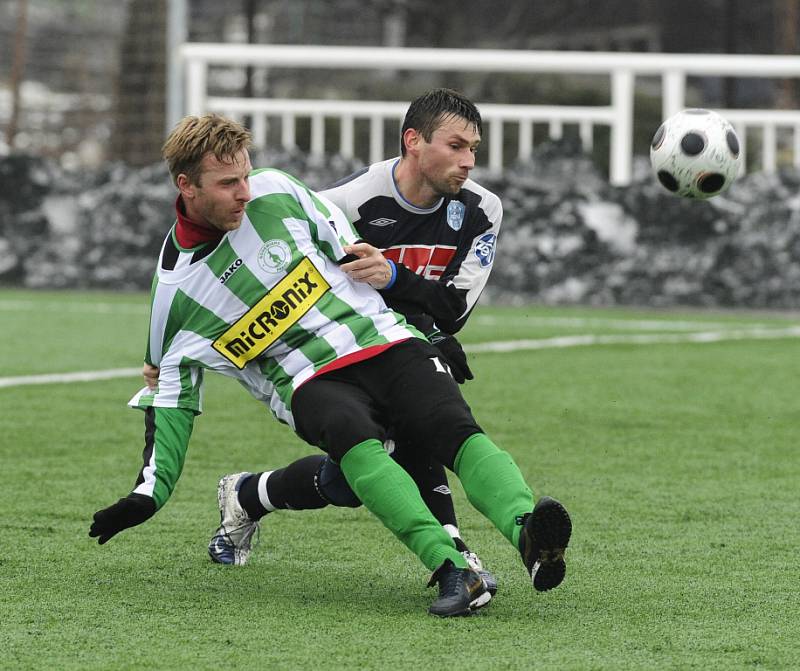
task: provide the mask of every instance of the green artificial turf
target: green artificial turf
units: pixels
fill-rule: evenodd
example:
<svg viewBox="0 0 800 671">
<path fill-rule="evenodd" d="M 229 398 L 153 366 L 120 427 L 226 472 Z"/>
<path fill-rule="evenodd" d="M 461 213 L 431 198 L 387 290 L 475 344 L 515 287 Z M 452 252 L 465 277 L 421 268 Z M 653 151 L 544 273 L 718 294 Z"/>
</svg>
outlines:
<svg viewBox="0 0 800 671">
<path fill-rule="evenodd" d="M 5 669 L 441 669 L 796 669 L 799 629 L 800 465 L 796 450 L 800 413 L 799 340 L 779 339 L 712 343 L 621 344 L 469 355 L 476 379 L 462 388 L 482 427 L 515 458 L 535 492 L 560 498 L 572 515 L 574 526 L 565 584 L 548 594 L 534 593 L 514 549 L 468 504 L 454 476 L 451 480 L 463 535 L 499 580 L 499 593 L 478 616 L 441 621 L 425 614 L 434 594 L 424 567 L 362 508 L 275 513 L 264 519 L 260 543 L 245 568 L 211 565 L 205 545 L 217 524 L 216 483 L 223 473 L 273 468 L 313 452 L 232 381 L 208 375 L 203 416 L 197 419 L 184 473 L 171 500 L 155 518 L 100 547 L 86 535 L 92 513 L 129 492 L 141 463 L 143 415 L 124 406 L 140 385 L 135 377 L 80 383 L 0 387 L 0 523 L 6 548 L 0 557 L 0 645 Z M 5 377 L 140 366 L 147 325 L 146 295 L 0 291 L 0 313 L 6 345 L 0 353 L 0 382 Z M 666 333 L 721 330 L 757 325 L 778 328 L 799 323 L 790 315 L 529 308 L 478 308 L 463 338 L 468 344 L 582 334 Z"/>
</svg>

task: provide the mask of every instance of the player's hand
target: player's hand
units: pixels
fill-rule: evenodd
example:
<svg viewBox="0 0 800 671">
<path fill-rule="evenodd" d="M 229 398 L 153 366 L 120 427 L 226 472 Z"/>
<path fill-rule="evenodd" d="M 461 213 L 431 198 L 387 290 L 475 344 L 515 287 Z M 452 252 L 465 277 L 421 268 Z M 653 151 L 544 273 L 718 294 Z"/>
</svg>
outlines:
<svg viewBox="0 0 800 671">
<path fill-rule="evenodd" d="M 160 370 L 159 368 L 146 363 L 143 366 L 142 373 L 145 383 L 150 390 L 155 390 L 158 384 L 158 378 Z"/>
<path fill-rule="evenodd" d="M 454 336 L 439 332 L 428 336 L 429 341 L 438 349 L 445 362 L 448 366 L 453 377 L 457 383 L 462 384 L 467 380 L 472 380 L 474 376 L 468 365 L 466 355 L 460 343 Z"/>
<path fill-rule="evenodd" d="M 95 513 L 89 532 L 90 537 L 97 537 L 100 545 L 104 544 L 119 532 L 127 528 L 141 524 L 156 513 L 156 503 L 151 497 L 139 494 L 132 493 L 110 506 Z"/>
<path fill-rule="evenodd" d="M 354 280 L 364 282 L 376 289 L 382 289 L 390 282 L 392 275 L 392 268 L 379 249 L 365 242 L 360 242 L 344 247 L 344 251 L 349 255 L 358 257 L 354 260 L 343 264 L 339 267 Z"/>
</svg>

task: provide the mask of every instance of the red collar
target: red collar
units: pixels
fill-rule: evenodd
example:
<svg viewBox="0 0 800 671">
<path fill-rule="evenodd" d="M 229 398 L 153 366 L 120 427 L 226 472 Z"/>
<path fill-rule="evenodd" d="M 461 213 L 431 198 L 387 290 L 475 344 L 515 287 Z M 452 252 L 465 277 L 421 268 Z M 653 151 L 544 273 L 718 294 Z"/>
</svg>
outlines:
<svg viewBox="0 0 800 671">
<path fill-rule="evenodd" d="M 176 200 L 175 206 L 177 218 L 177 223 L 175 229 L 175 236 L 178 243 L 183 249 L 191 249 L 206 242 L 219 240 L 224 235 L 223 231 L 198 224 L 187 217 L 185 213 L 185 205 L 180 194 Z"/>
</svg>

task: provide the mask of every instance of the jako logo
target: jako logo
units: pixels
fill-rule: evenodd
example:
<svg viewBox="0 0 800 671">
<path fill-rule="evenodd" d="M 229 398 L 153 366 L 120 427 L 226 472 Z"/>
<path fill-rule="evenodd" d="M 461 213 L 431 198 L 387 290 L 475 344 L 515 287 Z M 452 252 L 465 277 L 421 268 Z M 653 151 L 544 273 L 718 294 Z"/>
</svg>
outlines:
<svg viewBox="0 0 800 671">
<path fill-rule="evenodd" d="M 261 299 L 216 340 L 212 343 L 212 347 L 224 357 L 241 370 L 247 362 L 257 357 L 284 334 L 291 326 L 301 319 L 330 288 L 329 284 L 309 259 L 305 258 Z"/>
<path fill-rule="evenodd" d="M 233 263 L 229 265 L 225 272 L 218 278 L 220 283 L 223 284 L 233 275 L 238 268 L 242 266 L 243 262 L 241 258 L 237 258 Z"/>
</svg>

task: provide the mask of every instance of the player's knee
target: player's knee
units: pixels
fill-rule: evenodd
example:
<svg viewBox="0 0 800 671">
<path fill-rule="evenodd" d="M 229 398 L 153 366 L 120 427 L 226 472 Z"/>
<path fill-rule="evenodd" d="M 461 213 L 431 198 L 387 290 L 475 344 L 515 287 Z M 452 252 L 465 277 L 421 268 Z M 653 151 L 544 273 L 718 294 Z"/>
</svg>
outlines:
<svg viewBox="0 0 800 671">
<path fill-rule="evenodd" d="M 363 505 L 347 482 L 339 466 L 327 457 L 322 463 L 315 477 L 315 484 L 319 494 L 332 505 L 343 507 L 358 507 Z"/>
</svg>

